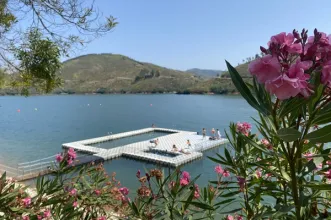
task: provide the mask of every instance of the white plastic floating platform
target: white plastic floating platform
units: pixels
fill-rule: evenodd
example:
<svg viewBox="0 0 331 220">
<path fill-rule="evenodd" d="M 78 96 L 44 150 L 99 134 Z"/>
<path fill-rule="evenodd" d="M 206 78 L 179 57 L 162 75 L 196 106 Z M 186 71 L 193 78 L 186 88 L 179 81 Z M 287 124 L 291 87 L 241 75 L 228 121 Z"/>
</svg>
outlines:
<svg viewBox="0 0 331 220">
<path fill-rule="evenodd" d="M 228 143 L 228 139 L 211 140 L 207 137 L 203 138 L 203 136 L 199 135 L 195 132 L 177 130 L 161 128 L 146 128 L 143 129 L 95 138 L 63 144 L 62 147 L 66 149 L 72 148 L 79 152 L 89 153 L 95 156 L 103 158 L 104 160 L 108 160 L 119 157 L 127 157 L 139 160 L 142 160 L 165 165 L 176 167 L 203 157 L 203 151 Z M 106 142 L 122 138 L 129 137 L 146 133 L 150 133 L 151 132 L 165 132 L 170 134 L 152 138 L 160 140 L 157 146 L 156 146 L 148 140 L 138 142 L 116 147 L 110 149 L 100 148 L 102 147 L 88 146 L 91 145 Z M 190 153 L 188 154 L 177 152 L 173 152 L 172 150 L 174 143 L 178 149 L 184 149 Z M 187 140 L 191 142 L 191 147 L 188 147 Z"/>
</svg>

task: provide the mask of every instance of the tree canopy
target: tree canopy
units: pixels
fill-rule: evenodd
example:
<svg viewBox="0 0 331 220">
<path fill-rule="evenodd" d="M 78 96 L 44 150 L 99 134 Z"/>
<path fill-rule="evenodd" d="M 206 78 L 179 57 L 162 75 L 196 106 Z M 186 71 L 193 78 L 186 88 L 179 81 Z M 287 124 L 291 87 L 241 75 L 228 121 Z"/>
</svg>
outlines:
<svg viewBox="0 0 331 220">
<path fill-rule="evenodd" d="M 68 56 L 72 51 L 107 33 L 113 29 L 117 23 L 115 18 L 111 16 L 104 16 L 95 6 L 94 1 L 78 0 L 0 0 L 0 72 L 10 74 L 14 76 L 13 85 L 18 87 L 23 94 L 27 94 L 29 88 L 32 87 L 36 88 L 43 92 L 49 92 L 62 83 L 57 74 L 61 66 L 60 58 L 64 56 Z M 0 81 L 3 78 L 1 73 Z"/>
</svg>

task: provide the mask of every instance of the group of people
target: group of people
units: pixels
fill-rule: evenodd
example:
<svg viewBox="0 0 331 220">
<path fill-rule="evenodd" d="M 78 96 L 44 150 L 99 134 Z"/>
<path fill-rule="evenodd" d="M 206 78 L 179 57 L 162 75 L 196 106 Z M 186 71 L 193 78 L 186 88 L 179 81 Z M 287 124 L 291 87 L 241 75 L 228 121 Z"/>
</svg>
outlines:
<svg viewBox="0 0 331 220">
<path fill-rule="evenodd" d="M 175 152 L 180 152 L 186 154 L 190 154 L 190 153 L 189 149 L 191 148 L 191 144 L 190 140 L 187 140 L 186 145 L 187 143 L 187 147 L 180 149 L 179 150 L 175 144 L 173 144 L 172 151 Z M 154 148 L 156 148 L 157 147 L 159 143 L 159 139 L 153 139 L 155 140 L 150 140 L 150 143 L 154 144 Z"/>
<path fill-rule="evenodd" d="M 209 139 L 212 140 L 216 140 L 221 139 L 221 134 L 219 130 L 220 129 L 216 129 L 216 131 L 213 127 L 211 130 L 211 135 Z M 202 129 L 202 134 L 204 140 L 206 137 L 206 133 L 207 133 L 205 128 Z"/>
<path fill-rule="evenodd" d="M 185 154 L 189 154 L 192 153 L 188 150 L 192 147 L 191 146 L 190 140 L 187 140 L 187 146 L 186 148 L 178 149 L 176 145 L 174 143 L 173 146 L 172 151 L 175 152 L 180 152 Z"/>
</svg>

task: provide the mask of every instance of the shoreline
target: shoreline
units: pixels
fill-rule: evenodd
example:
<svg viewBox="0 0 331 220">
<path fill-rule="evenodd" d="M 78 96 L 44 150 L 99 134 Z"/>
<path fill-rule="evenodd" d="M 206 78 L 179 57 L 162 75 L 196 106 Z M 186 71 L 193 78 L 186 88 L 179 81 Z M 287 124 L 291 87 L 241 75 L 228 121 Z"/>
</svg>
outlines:
<svg viewBox="0 0 331 220">
<path fill-rule="evenodd" d="M 92 95 L 207 95 L 205 96 L 213 95 L 232 96 L 240 96 L 240 94 L 238 92 L 234 93 L 188 93 L 168 92 L 158 93 L 148 92 L 134 93 L 128 92 L 122 93 L 118 92 L 120 93 L 60 93 L 40 94 L 29 94 L 28 97 L 35 96 L 64 96 L 83 95 L 87 95 L 85 96 Z M 0 94 L 0 97 L 23 97 L 23 95 L 21 95 L 18 93 L 16 94 Z"/>
</svg>

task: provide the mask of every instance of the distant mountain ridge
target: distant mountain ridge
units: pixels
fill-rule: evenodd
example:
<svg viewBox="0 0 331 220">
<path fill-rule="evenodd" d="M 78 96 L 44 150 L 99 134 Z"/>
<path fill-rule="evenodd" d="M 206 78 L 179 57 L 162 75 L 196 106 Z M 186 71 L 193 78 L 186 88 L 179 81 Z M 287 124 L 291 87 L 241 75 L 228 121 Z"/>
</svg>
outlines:
<svg viewBox="0 0 331 220">
<path fill-rule="evenodd" d="M 221 75 L 224 71 L 219 70 L 203 69 L 195 68 L 191 68 L 193 69 L 189 69 L 185 71 L 188 72 L 196 74 L 198 76 L 209 78 L 214 78 Z"/>
<path fill-rule="evenodd" d="M 114 93 L 174 93 L 187 94 L 194 93 L 198 94 L 211 93 L 224 94 L 237 92 L 227 72 L 223 72 L 220 78 L 216 76 L 222 71 L 214 70 L 205 70 L 195 71 L 195 69 L 189 71 L 179 71 L 159 66 L 154 64 L 137 61 L 129 57 L 117 54 L 88 54 L 64 61 L 61 70 L 59 74 L 63 81 L 63 85 L 55 90 L 54 93 L 59 94 L 63 93 L 68 94 L 74 94 L 97 93 L 101 94 Z M 1 77 L 5 79 L 2 88 L 0 88 L 0 95 L 14 95 L 19 92 L 12 87 L 10 82 L 11 76 L 6 74 Z M 236 67 L 239 72 L 244 78 L 251 79 L 251 75 L 247 71 L 248 64 L 246 63 Z M 194 72 L 202 73 L 211 75 L 211 77 L 203 77 Z M 35 90 L 31 89 L 31 94 L 37 94 Z"/>
</svg>

